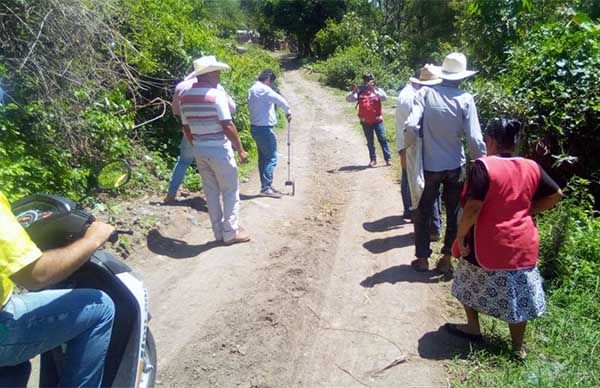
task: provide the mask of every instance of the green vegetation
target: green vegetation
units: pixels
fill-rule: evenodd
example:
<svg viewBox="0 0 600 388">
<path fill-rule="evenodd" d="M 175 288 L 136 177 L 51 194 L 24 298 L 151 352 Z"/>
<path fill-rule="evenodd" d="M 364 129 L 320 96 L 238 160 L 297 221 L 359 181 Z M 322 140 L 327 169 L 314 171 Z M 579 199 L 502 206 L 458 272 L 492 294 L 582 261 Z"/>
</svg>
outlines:
<svg viewBox="0 0 600 388">
<path fill-rule="evenodd" d="M 452 365 L 453 385 L 474 387 L 479 386 L 600 386 L 600 221 L 593 209 L 600 203 L 600 170 L 598 126 L 600 115 L 600 3 L 593 0 L 456 0 L 444 2 L 376 0 L 344 3 L 345 14 L 331 16 L 314 36 L 311 47 L 313 56 L 304 67 L 315 72 L 324 84 L 347 90 L 361 79 L 361 75 L 369 70 L 386 90 L 400 88 L 414 69 L 426 63 L 440 64 L 446 54 L 452 51 L 461 51 L 467 54 L 470 67 L 481 70 L 474 80 L 463 85 L 475 95 L 482 124 L 499 115 L 516 117 L 525 124 L 520 153 L 538 161 L 563 187 L 569 182 L 565 199 L 553 210 L 538 217 L 541 240 L 540 268 L 546 280 L 548 313 L 530 324 L 527 341 L 530 356 L 523 365 L 512 360 L 506 324 L 486 317 L 482 324 L 490 342 L 481 349 L 473 351 L 465 360 L 456 360 Z M 387 120 L 388 134 L 392 133 L 394 122 Z"/>
<path fill-rule="evenodd" d="M 169 104 L 175 84 L 189 73 L 193 59 L 203 55 L 215 55 L 233 68 L 223 74 L 222 83 L 237 103 L 236 124 L 245 147 L 255 156 L 250 134 L 246 91 L 262 68 L 280 69 L 275 60 L 260 48 L 250 45 L 239 52 L 233 39 L 237 28 L 259 30 L 262 43 L 269 47 L 286 38 L 304 56 L 303 63 L 326 85 L 347 90 L 368 70 L 386 90 L 401 88 L 415 69 L 426 63 L 440 63 L 449 51 L 466 52 L 470 67 L 481 70 L 474 80 L 463 85 L 475 95 L 482 124 L 499 114 L 518 118 L 525 124 L 521 153 L 538 161 L 566 190 L 567 197 L 553 210 L 538 217 L 541 240 L 540 268 L 545 278 L 549 304 L 547 314 L 529 325 L 527 343 L 530 357 L 522 364 L 511 360 L 506 324 L 486 317 L 482 323 L 491 343 L 452 364 L 454 386 L 600 386 L 600 222 L 596 212 L 600 202 L 600 135 L 600 22 L 600 3 L 596 0 L 452 0 L 448 1 L 398 0 L 71 0 L 3 0 L 0 9 L 0 80 L 8 96 L 0 109 L 0 189 L 13 200 L 33 192 L 49 192 L 81 197 L 101 163 L 126 157 L 133 167 L 131 191 L 164 190 L 180 141 L 179 124 L 171 114 Z M 198 175 L 190 170 L 183 184 L 192 189 L 202 188 Z M 392 112 L 386 104 L 386 125 L 389 136 L 395 132 Z M 252 167 L 243 166 L 242 175 Z"/>
<path fill-rule="evenodd" d="M 110 0 L 99 2 L 77 0 L 67 3 L 57 0 L 6 0 L 0 6 L 0 76 L 3 88 L 10 96 L 0 110 L 0 186 L 11 200 L 35 192 L 50 192 L 79 197 L 88 185 L 91 176 L 103 162 L 126 157 L 133 166 L 133 189 L 163 189 L 170 175 L 170 168 L 178 154 L 180 135 L 179 124 L 171 114 L 169 104 L 175 84 L 190 72 L 192 60 L 202 55 L 213 55 L 230 64 L 233 70 L 223 73 L 222 83 L 237 103 L 238 112 L 234 117 L 244 143 L 251 155 L 255 154 L 249 131 L 246 91 L 261 69 L 268 67 L 279 70 L 278 64 L 265 52 L 252 46 L 242 55 L 236 52 L 231 21 L 243 19 L 238 0 L 225 2 L 238 13 L 215 12 L 216 2 L 187 0 Z M 183 184 L 199 189 L 200 181 L 191 170 Z"/>
</svg>

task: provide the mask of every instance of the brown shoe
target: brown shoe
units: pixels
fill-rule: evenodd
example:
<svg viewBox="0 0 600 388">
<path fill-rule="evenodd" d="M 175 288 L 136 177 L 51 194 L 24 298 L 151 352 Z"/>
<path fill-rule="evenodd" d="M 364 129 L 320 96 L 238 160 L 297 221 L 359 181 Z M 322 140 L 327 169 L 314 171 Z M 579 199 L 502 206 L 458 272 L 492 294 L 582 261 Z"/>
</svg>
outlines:
<svg viewBox="0 0 600 388">
<path fill-rule="evenodd" d="M 429 266 L 428 259 L 426 258 L 417 258 L 410 263 L 411 267 L 416 271 L 421 272 L 425 272 L 429 270 Z"/>
<path fill-rule="evenodd" d="M 224 241 L 224 245 L 228 245 L 227 246 L 235 244 L 247 242 L 251 240 L 250 234 L 242 228 L 240 227 L 236 232 L 236 234 L 234 238 L 227 240 Z"/>
<path fill-rule="evenodd" d="M 176 198 L 176 195 L 167 194 L 163 200 L 163 204 L 164 202 L 165 204 L 175 202 Z"/>
<path fill-rule="evenodd" d="M 385 160 L 386 166 L 391 166 L 392 162 L 391 164 L 391 160 L 386 160 L 386 162 Z"/>
</svg>

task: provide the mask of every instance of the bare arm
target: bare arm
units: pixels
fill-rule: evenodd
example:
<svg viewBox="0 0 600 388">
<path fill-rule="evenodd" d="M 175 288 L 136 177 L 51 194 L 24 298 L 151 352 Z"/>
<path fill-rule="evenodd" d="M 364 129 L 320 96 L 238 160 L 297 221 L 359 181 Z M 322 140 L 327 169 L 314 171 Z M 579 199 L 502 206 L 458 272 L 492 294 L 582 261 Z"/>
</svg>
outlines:
<svg viewBox="0 0 600 388">
<path fill-rule="evenodd" d="M 464 241 L 468 232 L 472 228 L 476 221 L 480 213 L 484 201 L 474 200 L 469 199 L 466 203 L 461 218 L 458 228 L 457 235 L 457 239 L 460 249 L 462 257 L 468 256 L 470 252 L 471 247 L 467 246 Z"/>
<path fill-rule="evenodd" d="M 65 247 L 58 248 L 45 251 L 40 258 L 13 274 L 11 278 L 14 282 L 20 286 L 33 291 L 45 288 L 61 281 L 67 278 L 85 263 L 94 252 L 104 244 L 114 230 L 113 226 L 100 222 L 94 222 L 88 229 L 82 238 Z"/>
<path fill-rule="evenodd" d="M 244 163 L 248 162 L 248 156 L 244 149 L 242 144 L 237 130 L 232 120 L 225 120 L 220 121 L 226 136 L 231 142 L 234 148 L 238 153 L 240 157 L 240 162 Z"/>
<path fill-rule="evenodd" d="M 539 199 L 532 202 L 531 210 L 531 214 L 536 214 L 552 208 L 562 199 L 563 195 L 562 191 L 558 190 L 557 192 L 548 196 Z"/>
</svg>

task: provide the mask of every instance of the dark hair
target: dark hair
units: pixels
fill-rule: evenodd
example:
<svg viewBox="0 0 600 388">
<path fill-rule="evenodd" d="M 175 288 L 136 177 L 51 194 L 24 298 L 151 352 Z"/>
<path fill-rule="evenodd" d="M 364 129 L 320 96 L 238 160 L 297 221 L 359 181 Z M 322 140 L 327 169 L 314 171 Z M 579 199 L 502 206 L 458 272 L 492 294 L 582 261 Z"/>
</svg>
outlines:
<svg viewBox="0 0 600 388">
<path fill-rule="evenodd" d="M 275 73 L 270 69 L 264 69 L 259 75 L 258 80 L 262 82 L 266 81 L 267 80 L 274 81 L 276 77 Z"/>
<path fill-rule="evenodd" d="M 374 79 L 374 78 L 373 74 L 369 72 L 369 73 L 364 74 L 363 77 L 363 81 L 375 80 Z"/>
<path fill-rule="evenodd" d="M 505 149 L 510 149 L 516 146 L 521 129 L 521 123 L 517 120 L 505 118 L 493 118 L 488 124 L 485 131 L 486 135 L 494 139 L 500 148 Z"/>
</svg>

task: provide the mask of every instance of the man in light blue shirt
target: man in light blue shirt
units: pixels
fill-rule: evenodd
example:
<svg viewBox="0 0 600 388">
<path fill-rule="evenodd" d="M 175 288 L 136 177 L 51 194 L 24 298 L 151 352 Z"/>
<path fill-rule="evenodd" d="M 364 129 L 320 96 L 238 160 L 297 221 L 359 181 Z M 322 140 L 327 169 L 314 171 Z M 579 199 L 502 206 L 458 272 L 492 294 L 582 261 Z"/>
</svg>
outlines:
<svg viewBox="0 0 600 388">
<path fill-rule="evenodd" d="M 434 202 L 442 184 L 447 215 L 446 229 L 442 251 L 443 256 L 438 263 L 437 269 L 445 274 L 451 272 L 451 247 L 456 235 L 460 193 L 464 177 L 463 171 L 466 161 L 463 145 L 463 139 L 467 140 L 472 158 L 484 157 L 486 152 L 473 96 L 457 87 L 463 80 L 475 74 L 477 71 L 467 70 L 466 59 L 462 53 L 451 53 L 445 59 L 441 67 L 431 66 L 430 71 L 444 80 L 440 85 L 421 88 L 417 94 L 410 114 L 406 123 L 406 136 L 417 136 L 421 128 L 423 133 L 423 160 L 425 187 L 415 215 L 415 237 L 416 259 L 411 264 L 416 270 L 423 271 L 428 270 L 428 259 L 431 255 L 429 227 Z"/>
<path fill-rule="evenodd" d="M 276 76 L 272 70 L 268 69 L 262 71 L 257 80 L 248 91 L 248 104 L 250 116 L 251 128 L 251 134 L 257 145 L 259 159 L 258 164 L 261 183 L 260 195 L 276 198 L 281 198 L 281 193 L 272 188 L 273 178 L 273 173 L 277 163 L 277 141 L 273 129 L 277 122 L 275 111 L 275 106 L 279 107 L 284 110 L 289 123 L 291 119 L 291 111 L 288 102 L 279 94 L 272 89 Z"/>
</svg>

